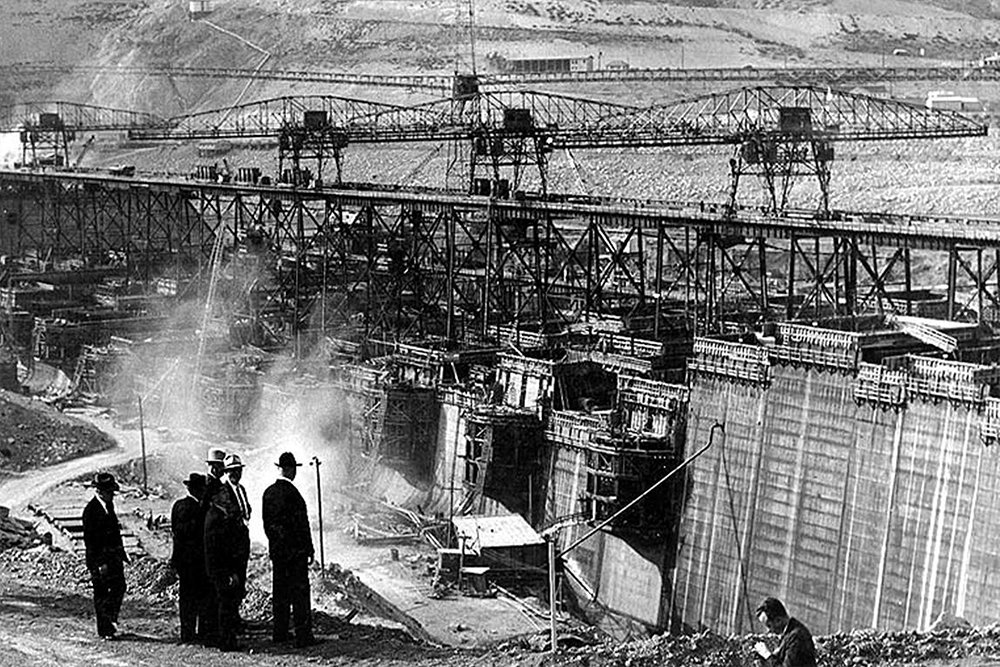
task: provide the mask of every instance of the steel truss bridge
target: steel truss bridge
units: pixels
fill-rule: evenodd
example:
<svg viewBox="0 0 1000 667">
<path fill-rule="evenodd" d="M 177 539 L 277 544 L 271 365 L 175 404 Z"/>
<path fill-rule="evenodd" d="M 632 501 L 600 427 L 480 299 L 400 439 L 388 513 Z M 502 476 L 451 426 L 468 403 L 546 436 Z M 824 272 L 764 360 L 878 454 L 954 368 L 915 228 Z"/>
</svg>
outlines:
<svg viewBox="0 0 1000 667">
<path fill-rule="evenodd" d="M 626 70 L 599 70 L 587 72 L 513 73 L 480 74 L 482 85 L 489 88 L 501 88 L 542 83 L 637 83 L 646 82 L 687 83 L 694 82 L 711 83 L 811 85 L 853 85 L 870 83 L 933 81 L 1000 81 L 1000 68 L 962 65 L 933 65 L 929 66 L 887 66 L 877 67 L 855 66 L 676 68 L 634 68 Z M 285 69 L 259 70 L 238 68 L 181 67 L 166 65 L 134 66 L 65 64 L 55 63 L 14 63 L 0 68 L 0 76 L 16 80 L 20 78 L 36 79 L 45 75 L 104 75 L 239 80 L 272 80 L 372 87 L 393 87 L 442 92 L 453 89 L 454 76 L 446 74 L 417 74 L 383 75 L 328 71 Z"/>
<path fill-rule="evenodd" d="M 664 339 L 677 333 L 704 334 L 767 321 L 859 316 L 870 313 L 907 313 L 993 323 L 1000 308 L 1000 220 L 892 215 L 836 211 L 825 217 L 801 210 L 775 214 L 714 204 L 565 197 L 507 200 L 450 193 L 352 189 L 303 189 L 46 172 L 0 171 L 1 252 L 21 255 L 34 248 L 50 258 L 77 258 L 94 267 L 114 263 L 135 280 L 190 276 L 213 265 L 213 248 L 221 246 L 227 259 L 223 273 L 242 297 L 240 314 L 272 343 L 318 334 L 405 338 L 435 336 L 456 340 L 485 333 L 495 323 L 538 328 L 619 317 L 637 334 Z M 939 277 L 912 267 L 933 254 L 945 269 Z"/>
</svg>

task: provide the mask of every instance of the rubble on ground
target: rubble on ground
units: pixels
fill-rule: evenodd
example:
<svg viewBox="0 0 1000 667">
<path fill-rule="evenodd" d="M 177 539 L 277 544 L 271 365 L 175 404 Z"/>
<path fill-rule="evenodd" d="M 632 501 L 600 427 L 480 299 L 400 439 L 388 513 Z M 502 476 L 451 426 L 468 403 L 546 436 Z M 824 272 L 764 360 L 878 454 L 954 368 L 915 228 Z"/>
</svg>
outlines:
<svg viewBox="0 0 1000 667">
<path fill-rule="evenodd" d="M 1000 626 L 991 626 L 984 628 L 951 629 L 935 632 L 884 632 L 866 630 L 816 637 L 818 667 L 913 665 L 942 660 L 961 660 L 977 656 L 996 656 L 1000 651 Z M 600 645 L 564 649 L 566 653 L 586 658 L 592 664 L 605 664 L 620 667 L 659 667 L 663 665 L 699 665 L 703 667 L 735 667 L 755 663 L 753 645 L 760 640 L 775 646 L 775 636 L 755 635 L 724 637 L 707 631 L 698 634 L 679 636 L 660 635 L 648 639 L 617 644 L 604 643 Z"/>
<path fill-rule="evenodd" d="M 37 532 L 34 526 L 31 522 L 23 520 L 10 516 L 8 508 L 0 506 L 0 552 L 12 548 L 29 548 L 42 544 L 45 538 Z"/>
</svg>

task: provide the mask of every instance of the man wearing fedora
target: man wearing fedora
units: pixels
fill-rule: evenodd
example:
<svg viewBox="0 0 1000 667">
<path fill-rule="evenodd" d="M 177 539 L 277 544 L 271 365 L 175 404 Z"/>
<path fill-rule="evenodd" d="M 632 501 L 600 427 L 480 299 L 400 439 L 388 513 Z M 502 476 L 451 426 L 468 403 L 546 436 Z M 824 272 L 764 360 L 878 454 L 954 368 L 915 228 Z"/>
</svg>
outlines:
<svg viewBox="0 0 1000 667">
<path fill-rule="evenodd" d="M 286 452 L 281 454 L 276 464 L 280 471 L 278 479 L 264 491 L 262 502 L 263 525 L 269 544 L 269 554 L 272 561 L 273 640 L 280 643 L 289 639 L 289 612 L 292 612 L 295 631 L 295 641 L 298 646 L 306 646 L 316 643 L 312 630 L 308 568 L 312 561 L 314 552 L 305 502 L 293 483 L 299 464 L 292 453 Z"/>
<path fill-rule="evenodd" d="M 197 640 L 212 642 L 215 631 L 217 611 L 214 599 L 206 595 L 209 587 L 205 563 L 204 536 L 205 513 L 201 503 L 206 489 L 206 475 L 192 472 L 184 483 L 189 494 L 173 503 L 171 514 L 171 527 L 173 539 L 173 549 L 170 561 L 179 576 L 179 594 L 180 637 L 182 642 L 189 643 Z"/>
<path fill-rule="evenodd" d="M 92 485 L 95 489 L 95 495 L 85 507 L 82 518 L 87 567 L 90 573 L 92 582 L 98 636 L 107 639 L 114 639 L 116 635 L 118 618 L 126 588 L 124 564 L 128 560 L 123 544 L 120 525 L 115 510 L 113 500 L 115 493 L 120 488 L 113 474 L 102 471 L 95 476 Z"/>
<path fill-rule="evenodd" d="M 206 572 L 215 596 L 218 634 L 217 640 L 219 648 L 224 651 L 237 650 L 236 634 L 239 617 L 238 612 L 243 595 L 242 591 L 241 568 L 244 561 L 240 548 L 245 528 L 239 508 L 231 494 L 229 484 L 220 482 L 214 494 L 207 498 L 204 531 L 204 547 Z"/>
<path fill-rule="evenodd" d="M 241 483 L 242 474 L 244 466 L 238 454 L 229 454 L 225 460 L 225 484 L 232 502 L 236 505 L 238 518 L 237 527 L 237 539 L 233 547 L 239 557 L 240 597 L 241 601 L 246 595 L 247 571 L 250 553 L 250 545 L 249 522 L 251 514 L 251 509 L 245 487 Z M 238 617 L 237 622 L 238 629 L 242 629 L 243 623 Z"/>
<path fill-rule="evenodd" d="M 206 462 L 208 469 L 206 476 L 206 485 L 205 492 L 202 498 L 202 505 L 205 510 L 213 497 L 222 487 L 225 468 L 225 459 L 226 455 L 224 449 L 213 447 L 208 450 L 206 458 Z"/>
</svg>

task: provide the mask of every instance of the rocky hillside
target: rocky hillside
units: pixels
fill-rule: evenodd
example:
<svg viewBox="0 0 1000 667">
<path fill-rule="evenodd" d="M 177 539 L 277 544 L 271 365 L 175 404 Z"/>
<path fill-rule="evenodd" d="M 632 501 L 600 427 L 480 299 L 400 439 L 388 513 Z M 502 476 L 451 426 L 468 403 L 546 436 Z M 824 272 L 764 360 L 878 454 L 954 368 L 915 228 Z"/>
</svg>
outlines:
<svg viewBox="0 0 1000 667">
<path fill-rule="evenodd" d="M 672 3 L 628 0 L 474 0 L 476 66 L 479 71 L 495 70 L 502 57 L 593 56 L 597 65 L 621 60 L 633 67 L 783 65 L 811 63 L 928 64 L 975 59 L 1000 49 L 1000 3 L 987 0 L 692 0 Z M 0 63 L 48 61 L 108 65 L 166 64 L 199 67 L 336 69 L 354 72 L 449 72 L 470 67 L 469 0 L 213 0 L 211 13 L 204 21 L 189 21 L 187 0 L 5 0 L 0 9 Z M 6 99 L 59 97 L 170 114 L 225 104 L 242 95 L 259 98 L 294 92 L 338 92 L 311 86 L 257 82 L 244 94 L 245 82 L 110 76 L 23 76 L 14 67 L 7 69 Z M 384 100 L 407 95 L 406 91 L 379 91 Z"/>
</svg>

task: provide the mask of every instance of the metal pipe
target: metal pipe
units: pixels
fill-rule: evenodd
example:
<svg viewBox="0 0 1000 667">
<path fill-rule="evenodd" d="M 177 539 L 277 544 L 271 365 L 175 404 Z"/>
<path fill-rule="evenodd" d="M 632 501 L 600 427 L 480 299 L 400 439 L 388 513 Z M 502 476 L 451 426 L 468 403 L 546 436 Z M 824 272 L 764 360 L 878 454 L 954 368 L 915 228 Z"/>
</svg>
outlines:
<svg viewBox="0 0 1000 667">
<path fill-rule="evenodd" d="M 321 461 L 314 455 L 310 463 L 315 466 L 316 472 L 317 502 L 318 516 L 319 548 L 320 566 L 322 572 L 325 572 L 324 539 L 322 503 L 321 482 L 320 470 Z"/>
<path fill-rule="evenodd" d="M 549 590 L 550 630 L 550 651 L 554 660 L 557 650 L 556 608 L 556 574 L 555 570 L 556 556 L 555 534 L 548 541 L 548 570 Z"/>
<path fill-rule="evenodd" d="M 586 533 L 560 552 L 557 556 L 562 557 L 608 525 L 634 506 L 654 490 L 664 483 L 710 448 L 714 441 L 714 436 L 716 428 L 725 433 L 724 425 L 717 421 L 711 426 L 709 441 L 706 445 L 669 472 L 662 478 L 619 510 Z"/>
</svg>

